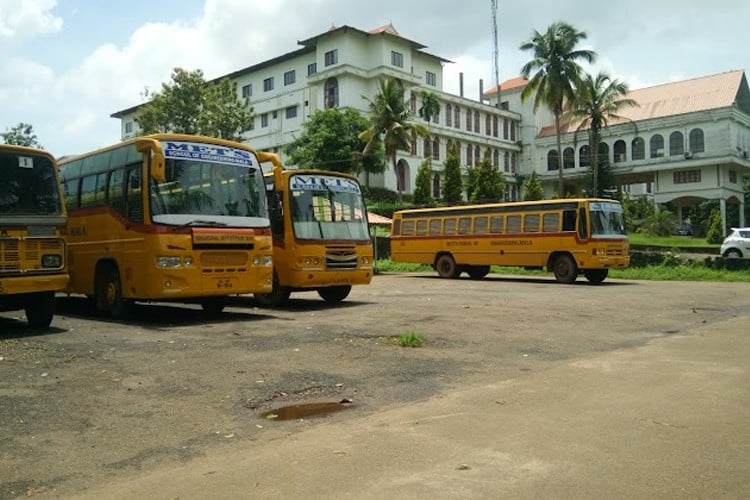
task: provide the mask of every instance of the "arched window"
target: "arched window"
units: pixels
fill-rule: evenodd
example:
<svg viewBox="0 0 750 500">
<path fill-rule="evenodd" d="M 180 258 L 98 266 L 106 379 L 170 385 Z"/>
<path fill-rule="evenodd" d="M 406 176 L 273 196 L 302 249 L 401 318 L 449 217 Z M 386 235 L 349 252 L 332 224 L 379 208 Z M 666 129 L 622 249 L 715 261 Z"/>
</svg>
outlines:
<svg viewBox="0 0 750 500">
<path fill-rule="evenodd" d="M 675 131 L 670 134 L 669 139 L 669 152 L 670 156 L 676 156 L 684 154 L 684 137 L 681 131 Z"/>
<path fill-rule="evenodd" d="M 703 130 L 699 128 L 694 128 L 689 133 L 689 151 L 694 153 L 705 152 L 704 134 Z"/>
<path fill-rule="evenodd" d="M 597 157 L 597 161 L 599 165 L 605 164 L 604 162 L 609 160 L 609 145 L 604 142 L 600 142 L 598 146 Z"/>
<path fill-rule="evenodd" d="M 399 162 L 396 167 L 397 187 L 397 192 L 405 192 L 406 176 L 406 170 L 403 162 Z"/>
<path fill-rule="evenodd" d="M 590 153 L 590 149 L 588 145 L 584 145 L 579 148 L 579 167 L 589 167 L 591 164 Z"/>
<path fill-rule="evenodd" d="M 493 119 L 493 128 L 492 133 L 493 137 L 498 137 L 498 134 L 499 120 L 497 116 L 494 116 Z"/>
<path fill-rule="evenodd" d="M 559 163 L 558 162 L 558 154 L 556 150 L 549 150 L 547 157 L 547 167 L 548 171 L 553 171 L 558 170 Z"/>
<path fill-rule="evenodd" d="M 481 160 L 481 149 L 479 145 L 475 145 L 474 158 L 474 166 L 478 166 Z"/>
<path fill-rule="evenodd" d="M 664 156 L 664 140 L 663 136 L 659 134 L 656 134 L 650 138 L 650 158 L 656 158 Z"/>
<path fill-rule="evenodd" d="M 626 161 L 626 144 L 624 140 L 617 140 L 614 144 L 614 163 L 617 163 Z"/>
<path fill-rule="evenodd" d="M 504 170 L 505 172 L 509 172 L 510 170 L 510 153 L 506 151 L 504 154 Z"/>
<path fill-rule="evenodd" d="M 462 153 L 461 149 L 461 145 L 460 141 L 453 141 L 449 143 L 447 147 L 450 148 L 450 151 L 447 151 L 446 154 L 451 154 L 455 155 L 458 161 L 459 165 L 461 165 L 461 157 Z"/>
<path fill-rule="evenodd" d="M 331 108 L 338 107 L 339 103 L 339 91 L 338 82 L 336 78 L 329 78 L 325 83 L 324 89 L 325 101 L 325 108 Z"/>
<path fill-rule="evenodd" d="M 472 131 L 472 126 L 473 122 L 472 115 L 472 111 L 471 109 L 467 109 L 466 114 L 466 130 L 468 131 Z"/>
<path fill-rule="evenodd" d="M 641 160 L 645 159 L 645 143 L 644 139 L 640 137 L 637 137 L 632 140 L 631 146 L 632 156 L 632 160 Z"/>
<path fill-rule="evenodd" d="M 498 149 L 494 149 L 493 154 L 493 165 L 497 168 L 499 168 L 499 151 Z"/>
<path fill-rule="evenodd" d="M 452 126 L 452 112 L 453 114 L 452 105 L 450 104 L 446 104 L 445 111 L 446 109 L 446 114 L 445 118 L 446 122 L 446 126 Z"/>
<path fill-rule="evenodd" d="M 423 140 L 423 157 L 427 158 L 431 156 L 432 152 L 432 148 L 431 141 L 429 137 L 425 137 Z"/>
<path fill-rule="evenodd" d="M 477 133 L 481 132 L 480 131 L 480 114 L 477 110 L 474 114 L 474 131 Z"/>
<path fill-rule="evenodd" d="M 575 152 L 572 147 L 568 147 L 563 150 L 563 168 L 566 169 L 575 168 Z"/>
<path fill-rule="evenodd" d="M 456 128 L 460 128 L 460 108 L 459 106 L 455 106 L 454 111 L 454 127 Z"/>
<path fill-rule="evenodd" d="M 473 164 L 473 146 L 470 144 L 468 144 L 466 150 L 466 164 L 470 166 L 471 165 Z"/>
<path fill-rule="evenodd" d="M 415 134 L 411 139 L 410 141 L 411 145 L 411 154 L 416 156 L 417 154 L 417 138 Z"/>
<path fill-rule="evenodd" d="M 492 133 L 492 118 L 490 114 L 487 114 L 485 120 L 485 131 L 486 135 L 490 136 Z"/>
<path fill-rule="evenodd" d="M 415 93 L 411 93 L 410 98 L 410 106 L 412 114 L 416 114 L 417 112 L 417 97 Z"/>
<path fill-rule="evenodd" d="M 433 193 L 432 194 L 433 198 L 437 199 L 440 198 L 441 191 L 440 190 L 440 176 L 439 174 L 435 174 L 433 178 L 432 185 L 432 189 Z"/>
<path fill-rule="evenodd" d="M 432 155 L 435 160 L 439 160 L 440 158 L 440 139 L 436 136 L 433 141 L 432 146 L 433 153 Z"/>
<path fill-rule="evenodd" d="M 509 137 L 509 123 L 507 118 L 504 118 L 503 123 L 503 139 L 508 139 Z"/>
</svg>

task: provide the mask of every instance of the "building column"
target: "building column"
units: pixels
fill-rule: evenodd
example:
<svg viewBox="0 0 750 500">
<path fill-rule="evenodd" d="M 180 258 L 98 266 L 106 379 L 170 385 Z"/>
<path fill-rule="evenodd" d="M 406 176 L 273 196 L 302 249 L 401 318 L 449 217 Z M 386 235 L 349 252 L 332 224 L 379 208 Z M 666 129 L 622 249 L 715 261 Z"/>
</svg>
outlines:
<svg viewBox="0 0 750 500">
<path fill-rule="evenodd" d="M 720 210 L 722 222 L 722 236 L 726 236 L 727 221 L 726 208 L 726 199 L 722 197 L 720 200 Z"/>
<path fill-rule="evenodd" d="M 739 206 L 739 222 L 740 227 L 744 227 L 746 226 L 745 215 L 744 216 L 745 206 L 744 197 L 740 197 Z"/>
</svg>

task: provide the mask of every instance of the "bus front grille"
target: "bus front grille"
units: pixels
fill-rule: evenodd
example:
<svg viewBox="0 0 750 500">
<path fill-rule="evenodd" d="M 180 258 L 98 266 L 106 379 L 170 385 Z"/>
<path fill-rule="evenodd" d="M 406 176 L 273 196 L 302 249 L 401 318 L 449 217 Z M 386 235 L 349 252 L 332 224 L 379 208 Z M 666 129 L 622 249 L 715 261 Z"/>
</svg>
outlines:
<svg viewBox="0 0 750 500">
<path fill-rule="evenodd" d="M 246 272 L 248 265 L 247 254 L 236 252 L 203 252 L 200 257 L 200 263 L 203 274 L 214 274 L 230 272 Z"/>
<path fill-rule="evenodd" d="M 357 269 L 358 257 L 354 247 L 328 247 L 326 250 L 326 268 L 335 270 L 342 269 Z"/>
<path fill-rule="evenodd" d="M 42 271 L 49 272 L 57 269 L 42 268 L 42 256 L 46 254 L 57 254 L 64 258 L 65 253 L 63 240 L 55 238 L 33 238 L 29 239 L 23 238 L 0 238 L 0 272 L 20 273 L 32 271 Z"/>
</svg>

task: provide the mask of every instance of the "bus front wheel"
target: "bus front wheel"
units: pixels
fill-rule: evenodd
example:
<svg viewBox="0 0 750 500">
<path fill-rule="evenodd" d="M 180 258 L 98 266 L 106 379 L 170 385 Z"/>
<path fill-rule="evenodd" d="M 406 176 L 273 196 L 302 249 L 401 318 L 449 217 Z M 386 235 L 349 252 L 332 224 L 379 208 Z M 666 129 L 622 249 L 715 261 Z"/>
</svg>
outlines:
<svg viewBox="0 0 750 500">
<path fill-rule="evenodd" d="M 467 272 L 471 279 L 481 279 L 485 277 L 490 271 L 490 266 L 468 266 Z"/>
<path fill-rule="evenodd" d="M 448 254 L 444 254 L 439 256 L 435 264 L 435 267 L 439 276 L 442 278 L 457 278 L 460 273 L 452 256 Z"/>
<path fill-rule="evenodd" d="M 578 271 L 577 266 L 572 256 L 566 254 L 558 256 L 555 260 L 553 268 L 555 277 L 558 282 L 568 284 L 574 283 L 577 277 Z"/>
<path fill-rule="evenodd" d="M 122 287 L 120 275 L 118 270 L 114 265 L 109 265 L 99 273 L 99 278 L 100 282 L 97 288 L 97 304 L 101 310 L 109 311 L 111 316 L 116 319 L 126 318 L 130 312 L 133 303 L 122 296 Z"/>
<path fill-rule="evenodd" d="M 327 303 L 336 303 L 340 302 L 346 298 L 349 294 L 351 290 L 351 286 L 346 285 L 344 286 L 335 286 L 331 287 L 319 288 L 317 291 L 320 297 Z"/>
<path fill-rule="evenodd" d="M 276 307 L 284 305 L 288 300 L 291 292 L 289 288 L 279 284 L 277 275 L 274 271 L 273 280 L 273 290 L 269 293 L 255 293 L 254 296 L 256 302 L 261 305 L 267 307 Z"/>
<path fill-rule="evenodd" d="M 201 300 L 200 304 L 204 312 L 209 315 L 217 315 L 221 313 L 224 309 L 226 305 L 226 300 L 222 297 L 213 297 Z"/>
<path fill-rule="evenodd" d="M 599 284 L 603 282 L 608 275 L 608 269 L 597 269 L 593 270 L 583 270 L 584 275 L 589 282 L 593 284 Z"/>
<path fill-rule="evenodd" d="M 54 292 L 44 292 L 40 293 L 36 293 L 31 297 L 30 302 L 26 305 L 25 310 L 26 315 L 29 326 L 35 329 L 45 329 L 49 327 L 52 321 L 54 315 L 55 301 L 55 296 Z"/>
</svg>

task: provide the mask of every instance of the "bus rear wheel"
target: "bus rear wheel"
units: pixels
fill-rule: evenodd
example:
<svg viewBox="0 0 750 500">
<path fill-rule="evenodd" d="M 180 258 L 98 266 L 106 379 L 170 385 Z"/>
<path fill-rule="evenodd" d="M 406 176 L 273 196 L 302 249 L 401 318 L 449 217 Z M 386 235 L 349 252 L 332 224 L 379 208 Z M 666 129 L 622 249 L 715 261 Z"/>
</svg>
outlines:
<svg viewBox="0 0 750 500">
<path fill-rule="evenodd" d="M 435 264 L 435 268 L 438 274 L 442 278 L 457 278 L 460 273 L 453 258 L 450 254 L 444 254 L 439 256 Z"/>
<path fill-rule="evenodd" d="M 55 302 L 55 296 L 54 292 L 43 292 L 33 294 L 25 308 L 26 315 L 29 326 L 35 329 L 47 329 L 50 325 L 54 316 Z"/>
<path fill-rule="evenodd" d="M 468 266 L 467 271 L 468 275 L 473 279 L 481 279 L 485 277 L 490 271 L 490 266 Z"/>
<path fill-rule="evenodd" d="M 351 290 L 351 286 L 346 285 L 344 286 L 335 286 L 331 287 L 319 288 L 317 291 L 320 297 L 327 303 L 336 303 L 340 302 L 346 298 L 349 294 Z"/>
<path fill-rule="evenodd" d="M 553 268 L 555 277 L 558 282 L 568 284 L 574 283 L 577 277 L 578 269 L 576 264 L 572 256 L 565 254 L 557 257 L 554 262 Z"/>
<path fill-rule="evenodd" d="M 598 269 L 594 270 L 583 270 L 584 275 L 589 282 L 593 284 L 600 284 L 605 280 L 608 275 L 608 269 Z"/>
</svg>

